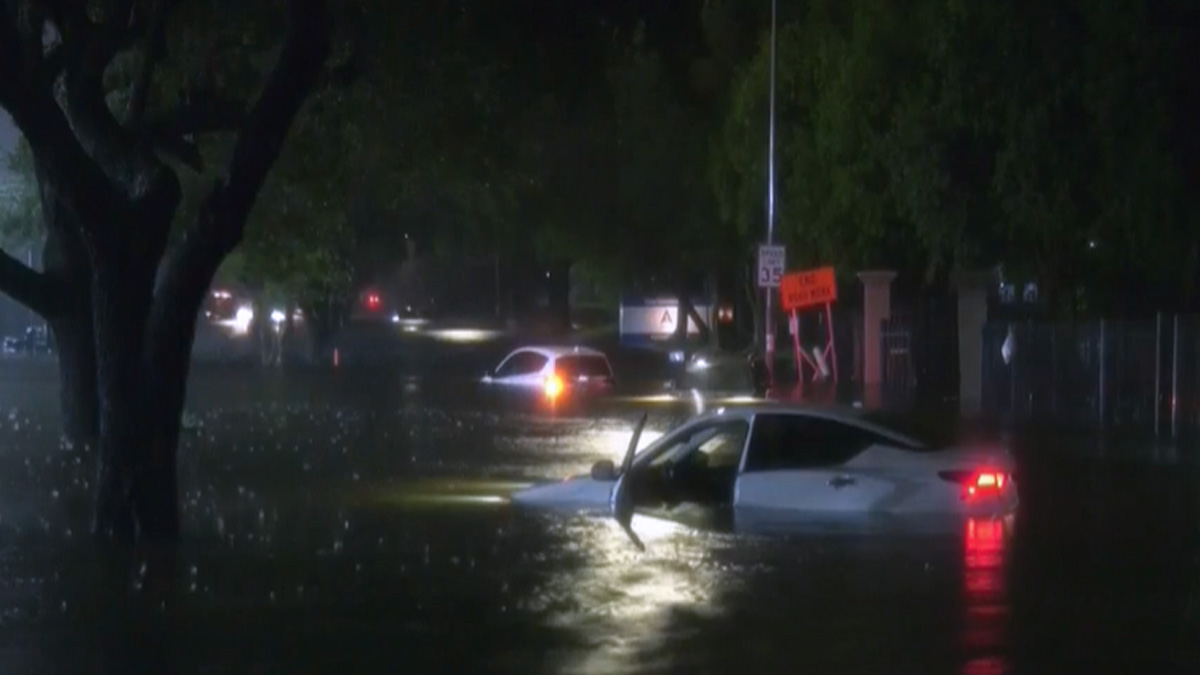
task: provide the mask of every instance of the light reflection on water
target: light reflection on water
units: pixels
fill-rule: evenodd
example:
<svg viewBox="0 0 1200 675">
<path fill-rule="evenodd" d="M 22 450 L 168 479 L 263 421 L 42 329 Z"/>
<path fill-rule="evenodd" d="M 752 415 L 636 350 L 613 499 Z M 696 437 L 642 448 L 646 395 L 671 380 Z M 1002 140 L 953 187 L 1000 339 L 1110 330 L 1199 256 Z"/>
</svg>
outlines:
<svg viewBox="0 0 1200 675">
<path fill-rule="evenodd" d="M 647 553 L 638 553 L 617 523 L 605 520 L 576 521 L 569 525 L 569 537 L 579 548 L 586 563 L 575 573 L 553 578 L 533 602 L 543 606 L 563 606 L 562 610 L 551 614 L 551 624 L 595 637 L 591 648 L 562 665 L 562 672 L 579 674 L 631 672 L 640 668 L 667 644 L 671 636 L 671 619 L 676 612 L 717 613 L 715 590 L 736 583 L 736 572 L 718 568 L 706 553 L 707 537 L 665 520 L 636 516 L 633 525 L 646 544 Z"/>
<path fill-rule="evenodd" d="M 63 672 L 100 672 L 75 660 L 110 648 L 102 626 L 142 626 L 124 639 L 172 645 L 165 658 L 179 672 L 396 672 L 400 663 L 417 672 L 613 673 L 618 672 L 839 672 L 984 673 L 1045 671 L 1017 664 L 1104 662 L 1119 651 L 1145 665 L 1157 653 L 1194 666 L 1170 639 L 1200 625 L 1183 584 L 1198 579 L 1186 529 L 1154 528 L 1128 514 L 1153 502 L 1196 512 L 1194 496 L 1121 469 L 1121 492 L 1099 477 L 1084 487 L 1070 480 L 1077 472 L 1028 471 L 1029 507 L 1015 531 L 986 521 L 952 534 L 915 536 L 820 529 L 768 537 L 695 529 L 639 516 L 633 526 L 649 547 L 639 554 L 618 527 L 600 518 L 515 515 L 502 501 L 507 492 L 531 481 L 585 472 L 595 460 L 621 456 L 636 410 L 573 418 L 501 413 L 467 405 L 433 406 L 410 381 L 393 392 L 348 406 L 290 400 L 266 402 L 252 390 L 234 397 L 223 392 L 193 406 L 204 426 L 187 440 L 180 460 L 188 538 L 169 586 L 169 612 L 100 622 L 114 612 L 80 525 L 89 510 L 83 487 L 92 474 L 89 460 L 55 445 L 46 420 L 19 411 L 0 432 L 0 672 L 41 672 L 25 665 L 48 659 Z M 1145 634 L 1111 628 L 1126 615 L 1138 617 Z M 1132 580 L 1153 579 L 1165 587 L 1122 592 Z M 659 433 L 676 421 L 666 414 L 650 418 Z M 1091 517 L 1096 504 L 1108 519 Z"/>
</svg>

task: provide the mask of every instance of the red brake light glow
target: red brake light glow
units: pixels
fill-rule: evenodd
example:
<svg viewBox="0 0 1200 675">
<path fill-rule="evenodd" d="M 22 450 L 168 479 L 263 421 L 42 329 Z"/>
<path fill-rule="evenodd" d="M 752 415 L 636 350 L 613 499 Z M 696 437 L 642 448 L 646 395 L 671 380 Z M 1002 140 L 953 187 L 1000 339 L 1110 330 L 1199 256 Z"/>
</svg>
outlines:
<svg viewBox="0 0 1200 675">
<path fill-rule="evenodd" d="M 369 309 L 375 310 L 379 308 L 381 303 L 380 295 L 373 293 L 369 293 L 366 298 L 366 303 Z"/>
<path fill-rule="evenodd" d="M 982 471 L 976 473 L 966 486 L 966 493 L 968 497 L 972 497 L 981 494 L 996 492 L 1003 490 L 1006 480 L 1005 474 L 999 472 L 989 471 Z"/>
</svg>

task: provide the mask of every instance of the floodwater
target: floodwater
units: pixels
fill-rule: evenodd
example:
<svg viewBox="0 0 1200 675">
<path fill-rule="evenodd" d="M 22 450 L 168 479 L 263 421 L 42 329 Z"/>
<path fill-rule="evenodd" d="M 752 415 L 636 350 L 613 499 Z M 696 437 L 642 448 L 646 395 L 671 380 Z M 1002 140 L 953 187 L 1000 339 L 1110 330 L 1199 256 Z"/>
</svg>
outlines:
<svg viewBox="0 0 1200 675">
<path fill-rule="evenodd" d="M 1068 448 L 1060 440 L 1018 439 L 1023 507 L 1013 527 L 983 522 L 944 536 L 816 528 L 773 537 L 744 535 L 640 518 L 633 524 L 649 547 L 640 554 L 612 522 L 592 517 L 516 514 L 502 498 L 516 486 L 586 471 L 595 460 L 619 456 L 639 408 L 622 405 L 572 417 L 502 411 L 464 393 L 463 385 L 388 372 L 249 374 L 230 371 L 197 372 L 189 410 L 202 425 L 187 438 L 180 457 L 187 539 L 172 561 L 148 550 L 130 560 L 102 554 L 85 534 L 90 459 L 57 443 L 52 381 L 0 362 L 0 458 L 0 672 L 6 673 L 872 673 L 935 673 L 1200 672 L 1200 477 L 1188 448 L 1165 451 L 1138 446 Z M 686 411 L 655 408 L 649 427 L 660 432 Z"/>
</svg>

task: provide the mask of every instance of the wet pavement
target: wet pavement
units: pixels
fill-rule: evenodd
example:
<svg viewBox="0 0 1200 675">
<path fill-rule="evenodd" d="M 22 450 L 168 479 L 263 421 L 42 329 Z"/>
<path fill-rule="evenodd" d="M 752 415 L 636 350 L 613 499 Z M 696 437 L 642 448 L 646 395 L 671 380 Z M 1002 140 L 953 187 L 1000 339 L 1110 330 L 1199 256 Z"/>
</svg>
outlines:
<svg viewBox="0 0 1200 675">
<path fill-rule="evenodd" d="M 600 518 L 514 514 L 502 498 L 516 486 L 586 471 L 595 460 L 619 456 L 641 406 L 615 405 L 580 414 L 549 415 L 498 409 L 455 377 L 412 377 L 388 370 L 254 374 L 231 369 L 198 371 L 188 409 L 202 425 L 186 438 L 180 458 L 187 538 L 171 566 L 147 552 L 133 562 L 102 555 L 85 534 L 90 458 L 58 444 L 51 370 L 0 365 L 0 673 L 477 673 L 921 673 L 1200 672 L 1200 479 L 1193 451 L 1134 445 L 1031 437 L 1012 440 L 1020 458 L 1022 508 L 1013 527 L 982 521 L 949 535 L 920 535 L 821 526 L 772 537 L 742 535 L 639 518 L 634 525 L 649 547 L 639 554 L 614 524 Z M 648 428 L 660 432 L 687 414 L 686 408 L 657 406 Z"/>
</svg>

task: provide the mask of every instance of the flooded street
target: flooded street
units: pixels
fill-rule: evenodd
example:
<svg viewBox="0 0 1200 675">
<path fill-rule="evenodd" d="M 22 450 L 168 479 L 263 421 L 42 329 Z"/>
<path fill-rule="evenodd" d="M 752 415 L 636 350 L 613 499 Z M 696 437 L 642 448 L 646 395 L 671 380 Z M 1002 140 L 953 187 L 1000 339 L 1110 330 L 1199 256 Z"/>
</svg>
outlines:
<svg viewBox="0 0 1200 675">
<path fill-rule="evenodd" d="M 200 424 L 185 440 L 180 461 L 187 538 L 172 566 L 153 558 L 116 564 L 99 555 L 86 533 L 91 460 L 58 443 L 52 372 L 0 376 L 0 669 L 4 673 L 166 672 L 181 673 L 887 673 L 1198 672 L 1200 666 L 1200 481 L 1194 449 L 1168 453 L 1137 445 L 1070 452 L 1055 439 L 1018 439 L 1022 508 L 1011 528 L 999 522 L 972 522 L 952 534 L 915 534 L 815 526 L 768 538 L 638 517 L 633 524 L 648 546 L 639 554 L 614 522 L 597 517 L 516 514 L 504 499 L 516 487 L 587 471 L 595 460 L 619 458 L 640 407 L 615 404 L 585 416 L 551 416 L 502 410 L 476 397 L 467 383 L 394 374 L 198 372 L 188 410 Z M 655 408 L 647 430 L 661 433 L 689 411 Z M 119 592 L 131 576 L 134 594 Z"/>
</svg>

